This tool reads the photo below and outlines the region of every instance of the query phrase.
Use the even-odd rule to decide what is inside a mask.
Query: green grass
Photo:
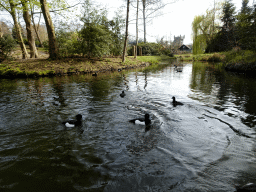
[[[212,53],[208,54],[196,54],[198,55],[188,54],[176,55],[174,56],[182,61],[194,61],[211,62],[220,62],[224,61],[225,57],[225,54],[221,53]]]
[[[233,64],[238,63],[244,64],[249,63],[256,63],[256,53],[252,51],[248,50],[244,50],[236,51],[233,50],[225,53],[224,53],[226,57],[225,62],[226,63],[232,64],[233,62]]]
[[[137,56],[137,59],[142,62],[147,62],[153,64],[151,65],[158,64],[159,64],[161,60],[170,59],[171,59],[171,57],[165,56]]]

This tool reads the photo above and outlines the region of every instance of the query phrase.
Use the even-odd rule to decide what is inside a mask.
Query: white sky
[[[147,41],[152,42],[156,41],[157,37],[159,39],[164,36],[166,39],[170,40],[170,35],[173,41],[173,36],[185,35],[184,44],[189,44],[193,42],[191,37],[192,29],[191,25],[195,16],[205,14],[207,9],[213,7],[214,0],[180,0],[176,3],[168,5],[162,10],[163,16],[154,19],[152,23],[147,25]],[[116,11],[118,7],[122,5],[126,5],[124,0],[95,0],[102,5],[106,5],[110,18],[113,14],[112,13]],[[237,11],[241,8],[242,0],[232,0],[237,9]],[[135,35],[135,25],[129,25],[129,34]],[[140,31],[139,37],[143,39],[143,31]],[[254,0],[250,0],[248,5],[252,5],[253,1]],[[168,0],[163,1],[168,3]],[[134,17],[132,14],[130,17]],[[216,2],[219,1],[221,0],[216,0]]]

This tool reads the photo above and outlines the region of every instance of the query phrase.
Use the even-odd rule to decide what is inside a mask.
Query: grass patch
[[[182,61],[193,61],[210,62],[223,62],[225,59],[225,54],[221,53],[212,53],[208,54],[196,54],[198,55],[189,54],[175,55],[176,58],[181,60]]]
[[[237,51],[234,50],[224,53],[226,57],[225,62],[226,63],[231,63],[229,64],[234,63],[234,64],[236,63],[240,63],[244,64],[249,63],[256,63],[256,53],[252,51],[248,50],[243,50]]]
[[[255,73],[256,71],[256,53],[252,51],[248,50],[241,50],[235,51],[237,50],[231,50],[233,51],[226,52],[225,55],[226,56],[225,63],[225,69],[231,71],[256,74]]]

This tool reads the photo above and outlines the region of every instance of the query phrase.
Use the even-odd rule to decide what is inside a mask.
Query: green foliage
[[[78,35],[76,32],[67,32],[63,29],[62,29],[57,32],[56,33],[56,38],[58,43],[58,47],[60,56],[65,57],[72,56],[79,52],[79,46],[77,46],[78,42],[77,43]]]
[[[91,5],[89,0],[86,0],[84,4],[84,12],[82,18],[81,16],[81,21],[84,22],[83,28],[78,32],[78,36],[77,41],[72,41],[74,47],[78,48],[73,50],[77,53],[91,57],[100,57],[104,55],[110,55],[108,54],[117,55],[121,55],[122,51],[123,43],[123,36],[121,32],[124,25],[124,19],[121,17],[120,12],[116,13],[116,17],[114,17],[110,22],[107,18],[107,13],[106,9],[95,8]]]
[[[146,56],[147,54],[148,56],[152,55],[154,56],[161,55],[161,50],[162,46],[160,44],[154,43],[147,43],[141,42],[143,43],[139,43],[138,46],[138,47],[142,47],[142,55]],[[138,52],[139,54],[139,51]]]
[[[225,1],[223,6],[221,20],[223,22],[223,26],[222,26],[220,31],[215,35],[214,36],[207,44],[206,52],[217,52],[228,51],[232,49],[233,47],[237,46],[236,39],[237,41],[237,35],[235,25],[236,20],[235,9],[234,4],[230,1],[232,0],[229,0]]]
[[[169,48],[163,48],[161,51],[162,54],[170,57],[174,57],[174,55]]]
[[[228,63],[239,63],[243,64],[248,63],[256,63],[256,61],[255,52],[250,50],[241,50],[239,51],[235,50],[231,50],[233,51],[226,52],[225,54],[226,58],[225,56],[225,62]]]
[[[44,42],[42,43],[44,47],[44,48],[48,50],[49,48],[49,41],[47,39],[46,41],[42,41]]]
[[[112,19],[114,20],[109,21],[110,31],[109,29],[110,33],[112,42],[110,46],[110,53],[116,56],[121,55],[122,55],[123,49],[123,40],[124,38],[122,33],[121,32],[125,25],[125,19],[122,17],[121,10],[117,12],[116,11],[116,16]]]
[[[251,34],[248,32],[252,31],[250,30],[252,23],[252,9],[248,6],[249,0],[243,0],[242,3],[242,7],[240,12],[237,16],[237,24],[236,22],[237,33],[239,45],[242,49],[249,49],[252,47],[250,46],[251,40]]]
[[[0,57],[2,57],[7,58],[11,52],[14,48],[16,44],[16,41],[10,36],[12,35],[6,34],[1,38],[0,39]]]
[[[82,40],[80,41],[81,45],[80,50],[83,55],[88,55],[86,56],[91,57],[95,56],[100,57],[103,55],[109,54],[110,52],[109,46],[110,40],[110,35],[103,25],[95,24],[96,23],[92,23],[88,25],[86,23],[85,27],[79,32],[79,34]]]
[[[23,41],[25,45],[28,45],[28,39],[26,38],[24,38]]]
[[[40,46],[40,42],[37,40],[36,39],[35,43],[38,48]]]
[[[173,57],[173,55],[170,49],[165,47],[159,43],[146,43],[142,42],[138,44],[137,53],[139,53],[139,49],[141,46],[142,50],[142,55],[145,56],[155,56],[166,55],[170,57]],[[128,55],[132,55],[133,46],[129,48],[127,52],[128,52]]]
[[[217,3],[217,4],[214,8],[206,10],[206,14],[195,16],[192,24],[193,38],[193,54],[195,55],[204,53],[207,47],[207,45],[213,38],[215,33],[216,34],[219,30],[219,24],[216,22],[215,21],[216,15],[221,9],[220,3]]]

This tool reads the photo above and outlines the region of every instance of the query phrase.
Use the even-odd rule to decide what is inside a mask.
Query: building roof
[[[184,45],[182,45],[177,49],[182,50],[186,50],[191,49],[190,46],[186,45],[182,44]]]

